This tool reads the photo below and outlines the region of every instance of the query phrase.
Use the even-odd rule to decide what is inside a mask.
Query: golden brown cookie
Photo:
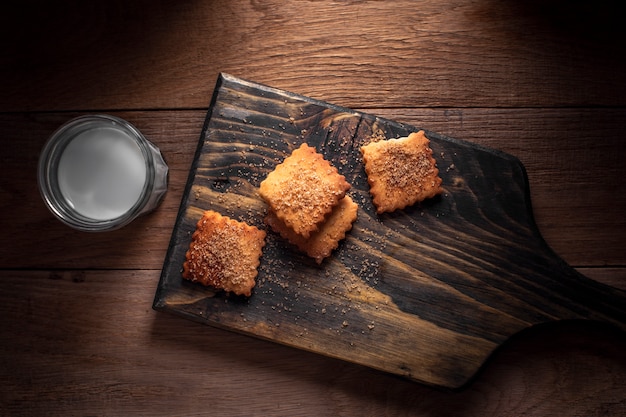
[[[378,141],[361,147],[362,153],[371,194],[378,213],[389,212],[400,209],[435,196],[443,191],[439,174],[429,141],[422,130],[407,137]]]
[[[358,206],[347,194],[333,210],[317,232],[312,233],[308,239],[296,234],[293,230],[287,227],[271,210],[266,217],[265,221],[274,231],[278,233],[285,239],[312,258],[319,264],[327,257],[331,255],[332,251],[338,247],[340,241],[344,239],[346,234],[352,227],[353,222],[357,220],[357,214]]]
[[[231,219],[216,212],[208,210],[198,222],[186,255],[186,260],[183,265],[182,278],[208,286],[241,295],[250,296],[254,286],[261,255],[265,242],[266,233],[253,226]]]
[[[259,193],[270,207],[271,211],[283,222],[296,233],[307,239],[313,232],[318,230],[319,225],[345,195],[351,186],[339,172],[313,148],[304,143],[275,168],[260,185]]]

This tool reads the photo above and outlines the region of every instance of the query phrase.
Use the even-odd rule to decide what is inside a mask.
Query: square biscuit
[[[266,232],[248,224],[231,219],[216,212],[210,210],[205,212],[198,222],[186,255],[182,275],[185,279],[228,292],[232,292],[238,295],[250,296],[254,286],[261,255],[265,242]]]
[[[370,143],[360,148],[363,158],[371,194],[378,213],[391,212],[409,206],[440,194],[443,190],[441,186],[442,181],[430,148],[430,142],[422,130],[407,137],[377,141]]]
[[[260,195],[268,204],[272,212],[288,227],[306,239],[314,232],[318,230],[320,224],[350,189],[350,185],[342,175],[321,154],[317,153],[315,148],[303,143],[299,148],[295,150],[261,182],[259,190]]]
[[[305,253],[319,264],[321,264],[323,260],[331,255],[332,251],[338,247],[340,241],[343,240],[357,218],[358,206],[347,194],[332,211],[318,231],[312,233],[308,239],[297,234],[283,223],[271,210],[266,217],[265,221],[275,232],[280,234],[283,239],[298,247],[299,250]]]

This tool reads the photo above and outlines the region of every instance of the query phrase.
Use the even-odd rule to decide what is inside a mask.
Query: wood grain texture
[[[534,216],[543,236],[554,250],[570,264],[579,265],[604,258],[608,260],[613,249],[622,247],[623,236],[626,236],[626,196],[618,190],[626,189],[626,149],[622,144],[625,128],[618,120],[626,120],[625,109],[430,109],[419,112],[396,109],[376,109],[376,114],[417,126],[422,126],[442,134],[463,139],[512,154],[523,163],[528,174]],[[615,232],[603,243],[593,242],[593,231],[585,229],[593,224],[597,227],[601,224],[609,225]],[[621,256],[614,252],[616,264],[624,265],[626,252],[620,248]],[[550,219],[545,217],[546,212],[556,216]]]
[[[33,271],[1,270],[2,290],[0,308],[0,379],[4,388],[0,393],[2,414],[11,416],[128,415],[170,416],[179,415],[288,416],[303,413],[307,415],[358,416],[448,416],[481,417],[488,415],[558,416],[563,414],[579,416],[599,415],[618,416],[626,411],[623,394],[626,383],[626,339],[621,335],[598,328],[578,325],[537,328],[514,339],[496,352],[473,383],[462,391],[437,390],[364,367],[217,329],[153,311],[150,306],[159,271],[116,270],[112,271],[76,270]]]
[[[18,2],[7,8],[0,25],[3,53],[0,57],[0,111],[89,109],[206,108],[215,76],[221,71],[352,108],[375,107],[467,107],[624,106],[626,97],[625,64],[623,57],[624,29],[608,2],[599,2],[594,7],[574,6],[560,0],[519,2],[492,0],[477,2],[456,1],[419,3],[403,0],[390,5],[375,1],[299,1],[288,4],[278,0],[260,3],[250,0],[214,1],[209,5],[191,1],[135,1],[132,8],[123,0],[89,3],[74,0],[53,5],[42,1],[34,8]]]
[[[376,215],[358,148],[378,136],[403,137],[416,128],[224,75],[218,81],[169,248],[154,307],[197,320],[404,376],[425,383],[453,388],[465,385],[495,349],[513,335],[534,325],[568,319],[591,319],[626,328],[625,294],[583,278],[551,252],[534,226],[525,171],[519,160],[503,153],[427,132],[443,181],[443,196],[391,214]],[[349,195],[360,205],[357,221],[334,255],[319,266],[273,234],[268,235],[253,296],[246,299],[231,298],[181,280],[181,268],[195,225],[205,210],[213,210],[264,229],[263,219],[268,210],[258,193],[259,183],[303,141],[314,147],[342,173],[352,186]]]
[[[527,170],[535,221],[548,245],[578,271],[595,280],[626,290],[626,150],[624,146],[626,81],[625,29],[619,1],[546,0],[416,1],[247,0],[28,1],[3,3],[0,14],[0,380],[0,415],[21,416],[217,415],[248,416],[334,415],[339,416],[626,416],[625,337],[600,327],[577,324],[533,327],[499,348],[469,386],[453,393],[402,380],[383,372],[161,314],[150,308],[194,153],[217,75],[223,71],[307,96],[508,152],[521,160]],[[112,234],[88,235],[64,228],[46,210],[38,194],[34,172],[38,153],[49,134],[72,116],[98,112],[112,113],[136,124],[164,153],[170,166],[170,191],[157,211]]]
[[[626,148],[622,145],[626,116],[623,109],[377,109],[371,110],[377,115],[510,153],[521,160],[528,174],[534,216],[541,234],[552,248],[569,264],[576,267],[620,267],[626,264],[626,194],[619,191],[626,188]],[[44,206],[38,193],[35,174],[38,155],[45,141],[58,126],[80,113],[26,113],[0,114],[0,145],[4,151],[0,154],[0,207],[4,215],[0,217],[2,250],[0,260],[14,267],[89,268],[137,268],[160,269],[207,110],[193,111],[178,110],[163,112],[136,111],[112,113],[133,123],[162,150],[170,168],[170,185],[163,204],[157,211],[114,233],[91,236],[87,248],[83,234],[65,227],[54,219]],[[43,229],[48,232],[35,240],[26,238]],[[119,245],[120,241],[130,242],[123,248]]]

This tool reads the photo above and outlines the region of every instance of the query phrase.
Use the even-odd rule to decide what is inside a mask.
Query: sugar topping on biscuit
[[[351,187],[344,176],[338,173],[337,169],[312,147],[304,143],[274,169],[260,185],[259,192],[261,196],[268,204],[272,212],[283,222],[297,234],[307,238],[314,232],[318,230],[319,226]]]
[[[407,137],[377,141],[361,147],[366,172],[371,194],[378,213],[395,211],[440,194],[443,190],[441,186],[442,181],[439,174],[429,141],[422,130]]]
[[[347,194],[338,204],[320,227],[318,231],[312,233],[308,239],[297,234],[287,226],[271,211],[266,216],[265,221],[273,230],[310,257],[314,258],[317,263],[321,264],[323,260],[331,255],[332,251],[338,247],[340,241],[343,240],[357,218],[358,206]]]
[[[240,295],[250,296],[254,286],[261,255],[265,242],[266,232],[255,227],[229,218],[209,209],[197,223],[183,266],[182,278],[211,287]]]

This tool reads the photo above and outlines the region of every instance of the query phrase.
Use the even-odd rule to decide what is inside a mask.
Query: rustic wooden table
[[[624,334],[600,326],[564,323],[523,333],[498,350],[470,384],[458,391],[435,389],[364,367],[184,320],[151,308],[186,179],[218,74],[223,72],[515,154],[527,168],[536,223],[546,241],[565,261],[592,279],[626,290],[626,148],[623,143],[626,126],[626,33],[610,2],[514,1],[292,1],[136,1],[27,3],[4,7],[0,17],[0,208],[0,415],[73,415],[410,416],[626,415],[626,342]],[[113,233],[87,234],[72,230],[53,218],[39,196],[36,181],[37,156],[50,133],[72,116],[106,112],[129,120],[161,149],[170,167],[170,188],[158,210]]]

